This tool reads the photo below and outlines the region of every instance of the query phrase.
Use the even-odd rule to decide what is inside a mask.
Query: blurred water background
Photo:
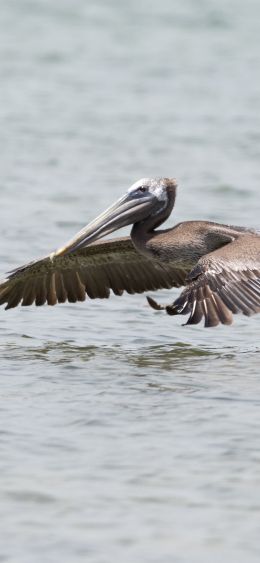
[[[125,563],[259,561],[260,535],[260,419],[259,318],[236,318],[233,327],[210,330],[182,327],[181,320],[148,309],[144,296],[122,296],[103,302],[1,311],[0,332],[1,359],[0,450],[0,561],[16,563],[52,562]],[[260,143],[260,54],[259,37],[260,3],[256,0],[182,0],[86,0],[6,0],[1,1],[0,77],[0,256],[2,272],[53,250],[123,193],[139,176],[176,176],[179,182],[178,201],[170,223],[196,218],[259,227]],[[168,301],[177,293],[164,291],[159,297]]]

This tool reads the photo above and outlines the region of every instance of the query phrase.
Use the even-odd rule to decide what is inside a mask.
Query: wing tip
[[[146,296],[147,301],[151,308],[152,308],[157,311],[164,310],[168,308],[160,304],[151,297],[150,296]]]

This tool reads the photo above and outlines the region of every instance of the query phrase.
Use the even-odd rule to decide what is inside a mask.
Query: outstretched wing
[[[165,308],[169,314],[190,314],[187,324],[198,324],[204,316],[206,327],[215,326],[219,324],[231,324],[233,319],[232,314],[241,313],[248,316],[260,312],[260,235],[254,234],[240,236],[235,240],[227,245],[201,258],[196,266],[187,277],[188,285],[172,305]]]
[[[8,276],[0,285],[0,305],[6,304],[6,309],[16,307],[20,302],[24,306],[30,305],[34,303],[39,306],[47,302],[50,306],[67,300],[71,302],[84,301],[87,295],[91,298],[108,298],[111,288],[116,295],[120,295],[125,291],[129,293],[140,293],[149,290],[182,286],[188,272],[173,265],[151,260],[138,253],[129,237],[96,242],[74,253],[63,256],[49,256],[41,260],[32,262],[13,271]]]

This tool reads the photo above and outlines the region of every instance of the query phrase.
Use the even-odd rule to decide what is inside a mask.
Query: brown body
[[[193,267],[201,257],[227,244],[240,235],[241,231],[237,230],[236,228],[205,221],[189,221],[180,223],[172,228],[159,231],[153,231],[147,232],[144,225],[135,225],[132,230],[131,235],[132,240],[137,250],[147,256],[167,262],[173,262],[177,265],[183,266],[187,269]]]
[[[127,196],[84,229],[65,246],[44,259],[33,262],[14,271],[0,285],[0,304],[6,304],[7,309],[18,305],[45,304],[53,305],[67,300],[72,302],[85,300],[86,294],[91,298],[107,298],[111,290],[119,296],[124,291],[135,293],[173,287],[186,286],[180,296],[171,305],[163,307],[148,296],[148,303],[157,310],[164,309],[170,314],[189,314],[188,324],[197,324],[204,316],[205,326],[215,326],[220,323],[227,324],[232,323],[232,313],[241,313],[248,315],[260,312],[260,234],[254,230],[203,221],[190,221],[181,223],[170,229],[162,230],[158,229],[170,214],[175,202],[176,182],[168,179],[143,179],[141,186],[133,186]],[[130,222],[134,223],[130,237],[94,242],[97,238]]]

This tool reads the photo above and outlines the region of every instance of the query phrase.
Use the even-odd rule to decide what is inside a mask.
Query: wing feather
[[[108,298],[111,290],[117,295],[121,295],[125,290],[129,294],[164,288],[178,287],[184,285],[186,276],[188,272],[170,263],[164,263],[150,259],[137,252],[129,236],[118,239],[98,242],[76,252],[65,256],[49,256],[45,258],[28,264],[10,272],[6,279],[0,284],[0,304],[5,304],[7,309],[15,307],[20,303],[24,306],[30,305],[34,302],[38,307],[47,302],[50,306],[67,301],[72,302],[85,300],[87,294],[90,299],[101,298]]]
[[[242,313],[249,316],[260,312],[260,236],[253,233],[248,234],[241,234],[237,239],[200,259],[187,278],[188,285],[174,303],[166,308],[167,312],[172,315],[177,314],[190,314],[187,324],[198,324],[204,316],[205,326],[215,326],[220,323],[227,324],[232,324],[232,314]]]

